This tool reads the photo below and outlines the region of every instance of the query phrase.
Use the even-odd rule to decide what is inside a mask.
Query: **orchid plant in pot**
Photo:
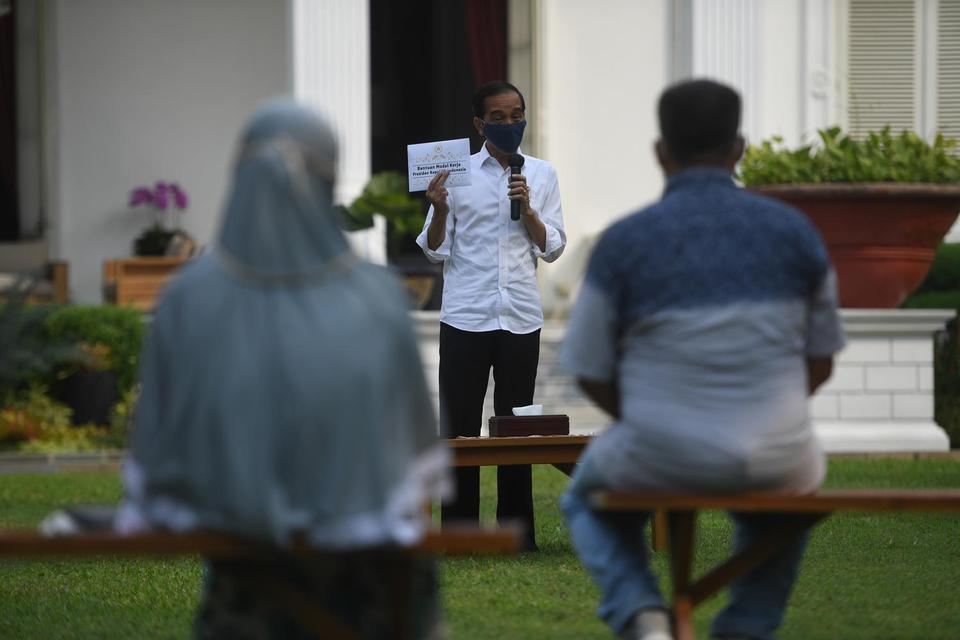
[[[180,227],[180,217],[189,204],[186,192],[177,184],[172,182],[159,181],[153,186],[140,186],[133,189],[130,194],[129,204],[131,208],[145,206],[153,210],[153,224],[146,228],[134,241],[134,256],[165,256],[172,240],[179,234],[183,233]]]

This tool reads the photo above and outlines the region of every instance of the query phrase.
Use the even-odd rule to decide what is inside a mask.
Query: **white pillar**
[[[371,174],[371,103],[369,13],[368,3],[351,0],[294,0],[293,23],[294,42],[293,51],[294,83],[296,97],[316,107],[330,119],[337,133],[339,142],[338,177],[334,199],[339,203],[348,204],[360,194]],[[384,220],[380,217],[372,229],[347,234],[355,253],[368,260],[379,264],[386,264],[386,232]]]
[[[335,196],[338,202],[348,203],[359,194],[371,174],[371,106],[369,16],[368,3],[351,0],[293,0],[294,61],[294,88],[296,97],[318,108],[331,120],[338,135],[340,151],[337,191]]]
[[[756,139],[761,132],[757,115],[760,98],[758,78],[760,59],[759,29],[760,23],[760,0],[694,0],[693,6],[692,77],[708,77],[730,84],[741,93],[743,100],[742,129],[747,139]]]
[[[803,55],[800,79],[802,100],[801,133],[812,139],[816,131],[842,122],[838,99],[842,84],[838,74],[836,44],[838,40],[836,31],[839,25],[836,19],[836,8],[831,0],[804,0],[802,20],[802,43]]]

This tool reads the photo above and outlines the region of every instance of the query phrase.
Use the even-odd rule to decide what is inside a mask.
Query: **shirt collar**
[[[717,167],[693,167],[684,169],[670,176],[667,181],[665,192],[669,192],[679,189],[695,187],[705,187],[712,186],[736,188],[731,172],[725,169]]]
[[[486,166],[489,160],[495,168],[499,171],[509,170],[509,166],[505,169],[501,167],[499,163],[489,152],[486,145],[486,140],[484,140],[480,150],[476,155],[480,166]],[[518,148],[517,153],[524,156],[522,149]]]

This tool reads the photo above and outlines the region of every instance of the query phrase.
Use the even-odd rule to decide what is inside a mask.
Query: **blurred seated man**
[[[709,81],[689,81],[673,86],[662,94],[658,107],[661,136],[654,149],[668,182],[660,201],[615,223],[603,235],[594,250],[560,356],[587,395],[616,420],[586,450],[561,504],[576,550],[603,594],[598,613],[621,638],[665,640],[672,637],[666,606],[650,568],[642,528],[649,514],[633,517],[603,515],[589,510],[584,496],[596,489],[705,493],[758,491],[813,492],[825,475],[825,459],[808,418],[807,397],[830,376],[833,356],[844,344],[832,268],[819,235],[800,211],[736,187],[731,174],[745,146],[739,130],[740,98],[731,88]],[[714,638],[772,639],[782,619],[807,539],[805,532],[777,555],[732,585],[729,602],[712,623]],[[735,514],[735,547],[742,548],[780,516]]]
[[[141,391],[133,426],[131,454],[123,469],[127,498],[115,525],[124,532],[153,527],[178,531],[198,528],[228,532],[274,544],[280,550],[297,540],[327,551],[403,547],[419,541],[428,525],[422,504],[448,486],[446,450],[439,444],[436,418],[431,405],[403,290],[388,272],[357,260],[339,229],[332,205],[337,151],[332,129],[311,111],[280,100],[261,107],[243,133],[236,160],[232,187],[216,249],[189,263],[167,289],[157,309],[142,358]],[[198,638],[316,638],[290,610],[299,601],[363,638],[395,638],[391,613],[397,585],[385,573],[388,564],[406,577],[406,638],[435,638],[441,631],[437,580],[432,560],[399,551],[385,555],[335,554],[307,558],[285,555],[257,560],[211,562],[196,625]]]

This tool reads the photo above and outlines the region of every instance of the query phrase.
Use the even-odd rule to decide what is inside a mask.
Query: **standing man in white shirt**
[[[532,404],[539,356],[539,338],[544,319],[536,277],[537,259],[552,262],[562,254],[566,242],[556,172],[549,163],[518,151],[526,123],[524,97],[512,83],[496,81],[482,85],[473,97],[474,126],[485,140],[481,150],[471,157],[471,186],[447,189],[444,185],[449,172],[438,172],[425,193],[431,204],[418,244],[431,261],[443,263],[444,284],[441,311],[439,386],[441,419],[449,437],[479,435],[483,417],[482,409],[491,367],[494,375],[494,407],[496,415],[512,415],[512,408]],[[497,520],[521,519],[527,527],[524,549],[536,551],[530,465],[498,466]],[[479,468],[456,469],[457,499],[442,505],[442,521],[479,521]],[[522,173],[512,175],[507,160],[516,152],[523,156]],[[511,201],[521,202],[520,220],[511,220]]]

